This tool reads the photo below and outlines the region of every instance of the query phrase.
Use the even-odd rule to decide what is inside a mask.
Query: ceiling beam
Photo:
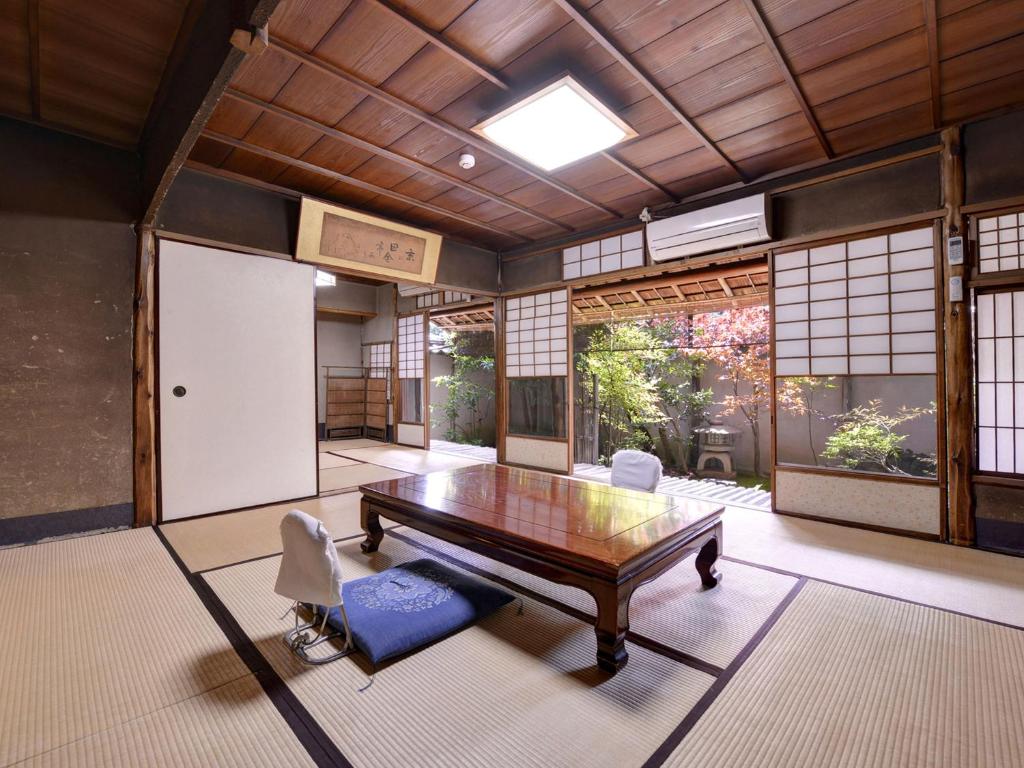
[[[486,222],[365,181],[300,159],[208,129],[204,129],[200,135],[231,147],[342,182],[349,185],[463,222],[472,226],[521,241],[529,239],[524,236]]]
[[[802,89],[797,81],[790,65],[783,55],[767,24],[765,17],[755,0],[742,0],[744,5],[763,38],[765,46],[769,51],[819,143],[827,158],[833,158],[835,154],[831,146],[810,106]]]
[[[40,64],[39,29],[39,0],[27,0],[28,31],[29,41],[30,87],[30,92],[32,116],[36,120],[41,120]]]
[[[259,30],[264,29],[280,0],[234,0],[230,2],[206,2],[195,19],[173,72],[165,72],[166,86],[161,85],[162,103],[152,105],[158,112],[146,118],[151,130],[141,143],[143,227],[152,225],[175,177],[184,163],[231,80],[250,50],[255,54],[262,48]]]
[[[718,277],[718,281],[723,291],[726,295],[730,297],[734,295],[734,293],[731,287],[728,283],[725,277]]]
[[[577,7],[573,0],[553,0],[569,17],[585,30],[592,39],[603,48],[670,113],[674,119],[693,133],[705,148],[712,152],[722,164],[730,168],[740,180],[746,181],[747,177],[735,163],[689,118],[664,89],[654,82],[652,78],[635,63],[630,55],[601,30],[592,23],[584,11]]]
[[[428,175],[502,205],[539,221],[556,227],[564,231],[574,231],[571,227],[504,198],[472,183],[431,166],[360,138],[335,127],[324,124],[275,104],[263,100],[232,88],[228,88],[225,95],[229,97],[309,128],[365,151],[378,155],[419,173]]]
[[[406,11],[398,7],[388,0],[371,0],[372,4],[378,7],[408,27],[422,36],[430,43],[442,50],[493,84],[505,90],[510,88],[510,84],[495,71],[452,44],[446,38],[428,27]]]
[[[922,0],[925,21],[929,62],[930,93],[932,120],[932,128],[937,129],[942,127],[941,85],[940,57],[938,45],[938,29],[936,0]]]
[[[605,151],[601,153],[604,158],[618,167],[634,178],[647,186],[660,192],[672,201],[678,201],[678,199],[670,190],[619,158],[610,151]]]
[[[315,57],[282,40],[270,37],[270,47],[296,61],[347,84],[448,135],[502,160],[512,167],[583,203],[612,217],[619,218],[620,213],[586,196],[505,150],[432,114],[428,113],[349,72]]]

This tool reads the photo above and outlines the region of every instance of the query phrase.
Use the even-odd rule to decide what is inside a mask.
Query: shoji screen
[[[415,314],[397,318],[397,349],[398,381],[397,392],[399,404],[398,412],[399,416],[396,428],[396,439],[398,443],[419,447],[428,447],[429,429],[426,425],[429,419],[426,381],[427,371],[426,324],[427,314]]]
[[[570,473],[571,423],[570,403],[571,383],[571,359],[569,347],[570,311],[567,292],[565,289],[505,299],[503,318],[504,328],[504,360],[506,404],[505,459],[508,463]]]
[[[1024,290],[1008,290],[996,293],[983,293],[977,296],[976,318],[977,432],[977,468],[983,472],[1024,474]]]
[[[776,254],[774,261],[775,338],[776,376],[936,373],[936,308],[934,234],[931,227]]]
[[[1024,212],[1012,212],[1007,214],[978,218],[978,235],[979,257],[978,268],[981,273],[1014,270],[1024,268],[1024,218]]]
[[[780,252],[773,254],[773,361],[775,381],[775,505],[781,511],[930,534],[940,533],[939,437],[940,366],[935,230],[928,226]]]

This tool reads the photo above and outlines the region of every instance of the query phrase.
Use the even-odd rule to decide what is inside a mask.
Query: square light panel
[[[565,76],[474,127],[473,131],[548,172],[637,136],[631,128],[570,76]]]

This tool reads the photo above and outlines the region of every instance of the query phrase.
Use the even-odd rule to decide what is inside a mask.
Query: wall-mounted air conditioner
[[[658,262],[742,246],[770,240],[770,197],[766,194],[761,194],[647,223],[646,232],[649,252],[653,261]]]
[[[413,284],[408,284],[398,283],[398,292],[400,296],[407,297],[423,295],[430,293],[436,289],[431,288],[431,287]]]

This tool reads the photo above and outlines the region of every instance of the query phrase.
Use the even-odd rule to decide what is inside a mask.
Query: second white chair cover
[[[622,450],[614,454],[612,461],[611,482],[613,486],[641,491],[654,492],[659,484],[662,474],[662,466],[660,460],[654,455],[635,450]]]

